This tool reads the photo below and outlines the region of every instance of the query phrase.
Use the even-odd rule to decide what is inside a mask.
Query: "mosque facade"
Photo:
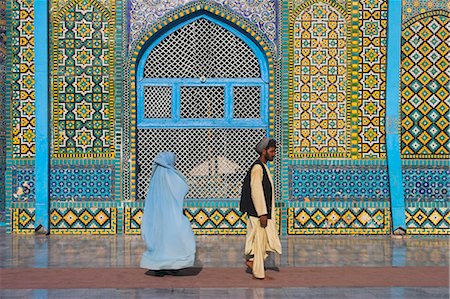
[[[40,224],[54,234],[139,234],[144,202],[152,169],[152,161],[158,152],[171,151],[177,154],[177,167],[186,177],[190,186],[184,210],[196,234],[245,234],[246,218],[238,209],[243,176],[257,156],[253,148],[262,137],[269,136],[277,140],[279,153],[270,167],[276,186],[276,218],[281,235],[311,235],[324,234],[385,235],[394,233],[443,235],[450,233],[450,2],[435,0],[164,0],[12,0],[0,2],[2,16],[0,66],[0,221],[10,233],[31,234]]]

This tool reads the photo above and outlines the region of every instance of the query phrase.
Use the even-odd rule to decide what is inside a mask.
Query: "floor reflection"
[[[388,236],[377,237],[361,236],[291,236],[282,238],[283,255],[269,258],[269,266],[289,267],[320,266],[449,266],[449,251],[450,239],[446,237],[416,237],[401,239],[393,239]],[[3,227],[0,231],[0,268],[45,267],[70,267],[77,268],[96,267],[100,268],[115,267],[138,267],[140,258],[145,248],[140,236],[119,235],[107,236],[75,236],[65,235],[35,236],[6,234]],[[243,258],[244,236],[197,236],[197,266],[206,267],[243,267]]]

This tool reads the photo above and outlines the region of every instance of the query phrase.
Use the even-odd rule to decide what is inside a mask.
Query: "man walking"
[[[248,258],[246,262],[247,266],[252,269],[253,276],[257,279],[266,279],[264,265],[264,261],[267,257],[269,252],[276,252],[281,254],[281,245],[276,228],[274,217],[274,186],[270,171],[266,165],[268,161],[272,161],[276,153],[276,141],[273,139],[265,138],[257,144],[255,149],[260,155],[259,159],[253,163],[244,180],[241,197],[240,208],[241,212],[247,212],[248,217],[245,249],[245,253]]]

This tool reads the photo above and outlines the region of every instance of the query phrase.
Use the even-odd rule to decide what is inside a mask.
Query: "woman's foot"
[[[253,268],[253,261],[247,260],[246,263],[247,267],[251,269]]]

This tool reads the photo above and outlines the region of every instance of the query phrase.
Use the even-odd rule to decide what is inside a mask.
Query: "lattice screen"
[[[260,118],[260,96],[261,88],[257,86],[237,86],[233,88],[234,100],[234,106],[233,104],[234,110],[234,118]]]
[[[260,77],[260,70],[257,58],[248,45],[239,38],[224,28],[206,19],[199,19],[179,29],[165,38],[151,51],[145,65],[144,72],[144,77],[149,78],[255,78]]]
[[[187,198],[208,199],[235,199],[240,198],[241,184],[246,172],[251,164],[256,160],[258,156],[254,149],[255,144],[265,135],[265,130],[261,129],[139,129],[138,134],[138,200],[144,200],[147,190],[152,168],[152,162],[157,153],[164,151],[171,151],[177,154],[177,162],[176,166],[187,178],[190,188]]]
[[[151,123],[152,119],[171,118],[172,110],[172,98],[179,100],[179,115],[181,119],[220,119],[225,117],[226,101],[233,101],[234,118],[260,118],[261,96],[263,81],[247,86],[246,78],[261,78],[259,62],[256,55],[245,42],[224,28],[206,19],[199,19],[170,34],[151,51],[145,62],[144,73],[146,80],[144,84],[144,115]],[[248,168],[258,157],[253,147],[266,133],[266,128],[250,129],[228,128],[175,128],[166,129],[138,128],[137,133],[137,200],[145,200],[154,158],[161,151],[175,152],[178,156],[177,167],[186,177],[190,186],[190,192],[187,197],[193,199],[239,199],[242,181]],[[204,80],[215,77],[215,84],[196,85],[192,84],[192,78]],[[226,84],[231,77],[235,83],[231,84],[232,91],[226,96]],[[161,78],[172,78],[165,83],[169,86],[156,86]]]
[[[180,114],[181,118],[223,118],[225,115],[225,104],[224,87],[218,86],[207,86],[203,87],[195,86],[187,86],[181,87],[180,94]]]
[[[144,86],[144,98],[147,103],[144,107],[144,114],[145,118],[171,118],[172,96],[172,88],[168,86]]]

